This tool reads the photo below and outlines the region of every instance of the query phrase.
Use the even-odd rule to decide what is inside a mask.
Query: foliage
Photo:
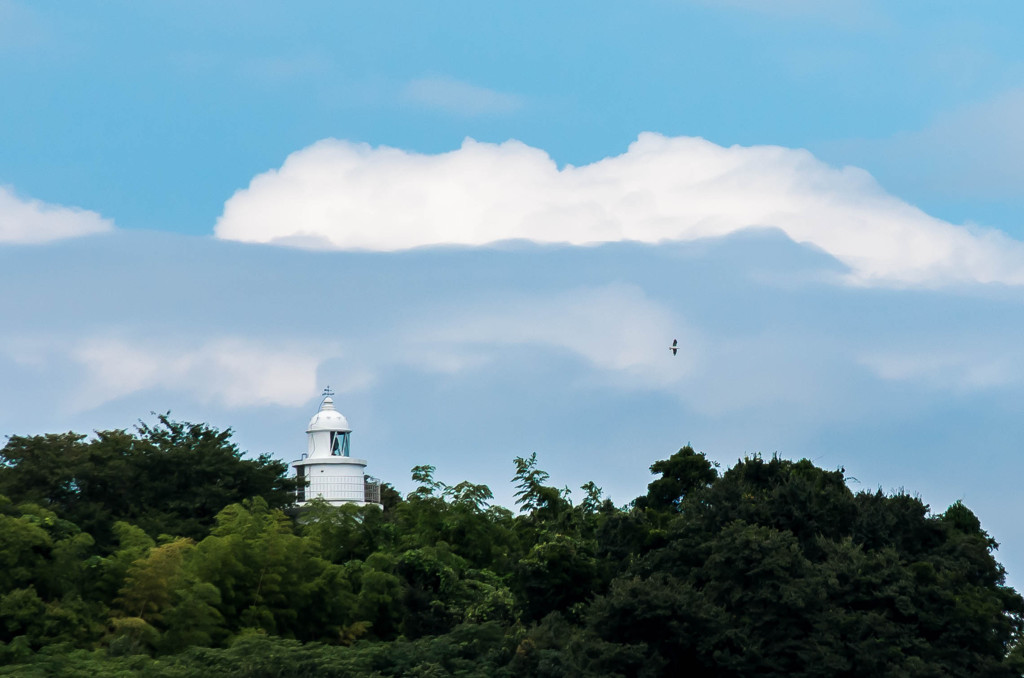
[[[647,496],[638,499],[637,504],[642,507],[648,507],[660,510],[674,509],[678,510],[684,498],[695,491],[709,487],[717,479],[717,473],[713,464],[687,444],[668,459],[655,462],[650,468],[651,472],[662,476],[649,484]]]
[[[513,482],[519,514],[493,504],[490,488],[468,482],[449,485],[435,479],[432,465],[413,468],[414,491],[402,499],[391,487],[384,509],[314,502],[302,511],[286,510],[290,486],[278,461],[242,459],[226,433],[161,417],[155,427],[100,433],[91,441],[74,434],[11,438],[2,453],[0,512],[0,675],[39,676],[724,676],[1020,676],[1024,665],[1024,600],[1010,587],[978,517],[959,501],[937,515],[913,495],[850,491],[842,472],[819,469],[806,460],[748,457],[723,471],[689,446],[654,464],[648,492],[627,507],[617,508],[590,482],[576,505],[568,489],[551,486],[535,455],[515,458]]]
[[[286,477],[287,465],[266,455],[247,460],[231,441],[231,430],[219,431],[204,424],[192,424],[171,420],[168,415],[158,415],[156,425],[140,423],[134,432],[119,430],[97,432],[91,441],[76,433],[35,436],[11,436],[0,452],[0,493],[16,504],[31,503],[50,509],[88,533],[103,547],[114,542],[113,525],[120,520],[139,526],[155,539],[163,534],[200,539],[207,535],[219,510],[253,496],[261,496],[273,507],[285,507],[293,502],[295,481]]]

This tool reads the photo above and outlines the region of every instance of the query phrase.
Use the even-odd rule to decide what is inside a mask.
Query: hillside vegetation
[[[888,676],[899,677],[1020,676],[1024,658],[1019,646],[1024,600],[1006,584],[991,541],[973,512],[959,502],[936,514],[911,494],[850,491],[842,471],[823,470],[810,462],[749,456],[723,472],[690,446],[655,464],[648,492],[625,507],[615,507],[593,483],[583,486],[582,502],[552,484],[533,456],[513,460],[518,512],[492,505],[490,488],[466,482],[450,486],[435,480],[430,465],[411,470],[417,489],[404,498],[385,486],[384,508],[317,504],[297,516],[286,465],[267,456],[247,460],[231,442],[229,432],[163,418],[133,430],[10,438],[0,454],[0,675],[35,676],[631,676]]]

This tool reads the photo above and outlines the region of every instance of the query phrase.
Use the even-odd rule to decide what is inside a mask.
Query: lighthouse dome
[[[307,429],[307,433],[312,433],[318,431],[351,432],[351,429],[347,420],[341,413],[337,411],[332,398],[328,396],[322,402],[319,410],[312,418]]]

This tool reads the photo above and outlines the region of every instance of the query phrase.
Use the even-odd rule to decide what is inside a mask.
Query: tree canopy
[[[295,480],[286,477],[288,465],[267,455],[247,460],[231,441],[231,430],[220,431],[206,425],[173,421],[168,415],[158,415],[156,425],[141,423],[133,430],[98,431],[91,439],[76,433],[10,437],[0,452],[0,493],[15,504],[32,503],[52,510],[107,546],[113,538],[113,525],[120,520],[135,524],[155,538],[162,534],[202,539],[213,525],[218,513],[227,506],[255,496],[263,497],[271,507],[282,508],[294,502]]]
[[[283,464],[266,457],[244,459],[225,432],[160,417],[156,426],[100,433],[91,439],[75,434],[10,438],[0,458],[0,675],[49,676],[309,676],[992,676],[1021,676],[1024,600],[1010,587],[979,519],[959,501],[938,514],[911,494],[851,491],[841,470],[824,470],[807,461],[749,456],[723,471],[689,446],[654,464],[648,493],[618,508],[591,482],[578,495],[551,485],[535,454],[514,459],[512,469],[518,512],[494,505],[490,488],[465,481],[452,486],[436,480],[429,464],[412,469],[415,490],[403,497],[389,487],[384,508],[316,503],[301,511],[288,510],[294,487]]]

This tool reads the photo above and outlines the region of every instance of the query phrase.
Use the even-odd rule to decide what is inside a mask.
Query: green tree
[[[247,460],[231,441],[231,430],[220,431],[206,425],[173,421],[168,415],[158,415],[156,425],[140,423],[135,432],[119,430],[98,432],[91,441],[76,433],[36,436],[12,436],[0,451],[0,492],[16,503],[31,502],[51,510],[93,536],[102,550],[110,549],[117,540],[112,526],[120,520],[140,526],[153,538],[163,534],[200,539],[208,533],[218,512],[228,505],[259,495],[272,507],[285,507],[294,501],[295,480],[287,477],[287,465],[266,455]]]
[[[217,517],[217,525],[210,536],[197,543],[195,555],[189,560],[188,572],[196,581],[212,584],[220,594],[216,606],[229,632],[236,633],[245,628],[254,628],[269,633],[306,640],[337,640],[343,627],[360,619],[352,618],[353,590],[344,569],[318,556],[315,542],[296,535],[291,521],[280,509],[271,509],[261,497],[226,507]]]
[[[668,459],[655,462],[649,470],[662,476],[648,485],[648,494],[636,500],[639,507],[649,507],[656,510],[678,510],[681,501],[689,494],[695,490],[709,487],[718,477],[715,466],[702,454],[695,451],[691,446],[686,445]]]

